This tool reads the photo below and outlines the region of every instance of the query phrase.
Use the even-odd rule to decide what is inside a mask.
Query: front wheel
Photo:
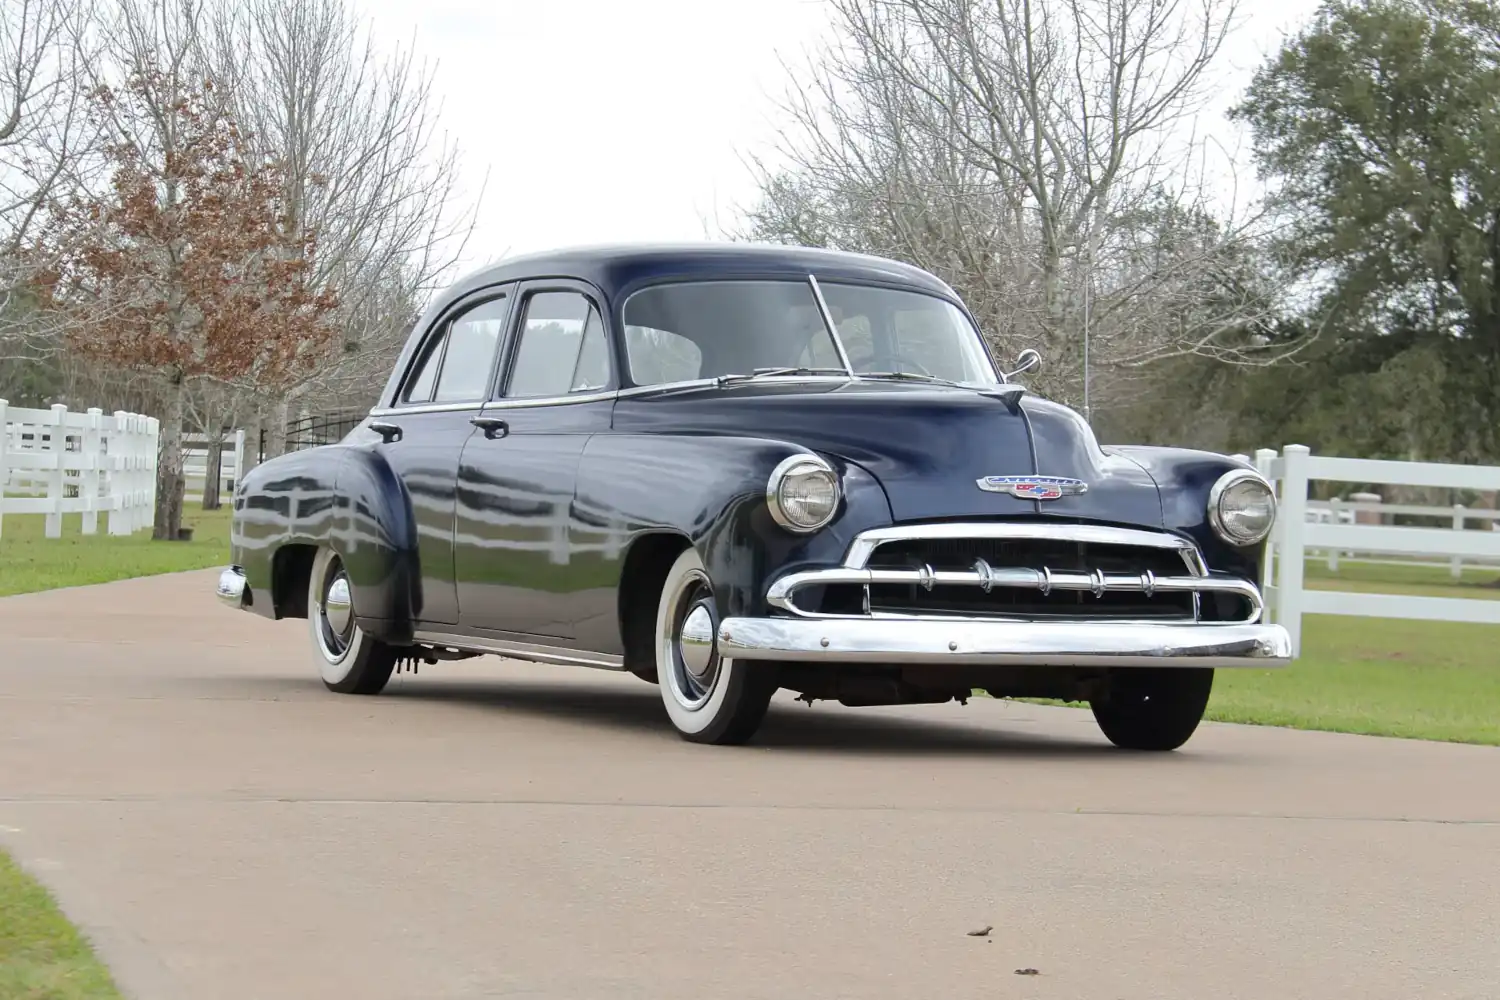
[[[773,666],[720,657],[716,648],[718,613],[710,580],[696,551],[690,548],[677,558],[664,581],[658,604],[655,637],[656,674],[667,714],[680,735],[692,743],[737,744],[749,741],[761,724],[777,686]]]
[[[349,579],[339,555],[325,547],[318,552],[310,572],[307,612],[314,663],[326,687],[338,693],[374,695],[383,691],[393,671],[397,656],[393,648],[365,633],[356,623]]]
[[[1116,746],[1127,749],[1149,751],[1170,751],[1181,747],[1193,735],[1205,712],[1211,692],[1214,676],[1213,668],[1119,668],[1113,672],[1105,697],[1091,702],[1093,714],[1104,735]]]

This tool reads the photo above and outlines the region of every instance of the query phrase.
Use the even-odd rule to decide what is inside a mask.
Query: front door
[[[573,508],[578,463],[589,436],[610,426],[614,383],[602,301],[590,285],[562,280],[530,283],[518,294],[519,318],[494,399],[482,409],[478,426],[465,444],[459,465],[455,556],[460,620],[465,629],[558,639],[573,638],[577,620],[588,615],[583,592],[595,587],[600,577],[598,557],[590,558],[574,526]]]
[[[488,290],[438,321],[419,350],[393,406],[375,416],[374,424],[386,425],[390,440],[375,447],[405,485],[417,534],[419,587],[414,610],[420,622],[452,625],[460,620],[455,582],[453,536],[456,510],[457,472],[464,445],[474,430],[473,421],[489,391],[510,306],[508,290]]]

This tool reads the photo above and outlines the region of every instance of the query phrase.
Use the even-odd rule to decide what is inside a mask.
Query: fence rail
[[[153,522],[159,427],[157,419],[119,411],[107,416],[98,408],[76,413],[60,403],[46,410],[11,407],[0,398],[0,532],[6,514],[45,514],[45,535],[50,538],[60,538],[64,514],[81,513],[83,534],[98,533],[98,513],[106,513],[108,534],[125,536]]]
[[[1288,629],[1295,654],[1300,652],[1301,619],[1306,613],[1500,624],[1500,600],[1372,594],[1306,589],[1304,575],[1308,551],[1358,552],[1500,562],[1500,531],[1462,530],[1462,524],[1479,511],[1447,512],[1459,521],[1460,529],[1415,527],[1374,523],[1341,523],[1341,519],[1309,517],[1315,509],[1307,496],[1310,480],[1450,488],[1487,491],[1500,490],[1500,467],[1364,460],[1312,455],[1306,446],[1288,445],[1280,456],[1271,448],[1256,452],[1255,467],[1276,487],[1281,507],[1266,555],[1263,578],[1271,618]],[[1412,510],[1417,515],[1440,516],[1444,508]],[[1385,505],[1359,505],[1390,512]]]

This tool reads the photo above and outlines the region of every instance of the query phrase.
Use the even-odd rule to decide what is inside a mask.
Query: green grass
[[[1500,572],[1494,569],[1482,570],[1464,566],[1460,580],[1454,580],[1448,567],[1340,562],[1338,571],[1329,571],[1325,560],[1311,560],[1306,561],[1304,576],[1306,586],[1311,589],[1404,594],[1419,596],[1500,599]]]
[[[105,518],[101,516],[98,535],[81,535],[81,515],[65,515],[61,538],[49,539],[44,535],[45,519],[40,515],[6,515],[0,523],[0,597],[63,587],[102,583],[142,576],[206,568],[228,563],[230,508],[209,512],[189,506],[184,513],[184,525],[195,529],[192,542],[159,542],[151,540],[149,527],[129,536],[111,536],[105,533]]]
[[[1500,744],[1500,626],[1315,615],[1304,617],[1301,658],[1280,670],[1220,670],[1216,676],[1207,718],[1220,721],[1456,742]]]
[[[107,970],[95,957],[88,943],[60,912],[49,894],[0,852],[0,998],[7,1000],[119,1000],[121,995]]]
[[[100,516],[99,535],[82,536],[80,515],[65,516],[62,538],[46,539],[44,517],[37,515],[6,515],[0,523],[0,596],[210,567],[228,562],[229,509],[207,512],[189,507],[183,521],[195,531],[191,542],[152,542],[148,528],[126,538],[106,535],[106,519]],[[62,916],[49,894],[0,851],[0,1000],[119,1000],[121,994],[80,933]]]
[[[1301,656],[1288,667],[1274,670],[1218,670],[1206,718],[1216,721],[1452,742],[1500,745],[1500,626],[1339,616],[1312,615],[1304,617]],[[1496,570],[1465,569],[1461,580],[1453,580],[1448,568],[1342,562],[1336,574],[1327,570],[1326,562],[1309,560],[1305,575],[1308,588],[1421,596],[1500,599]]]

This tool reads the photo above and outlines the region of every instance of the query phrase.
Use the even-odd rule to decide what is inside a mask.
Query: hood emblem
[[[1054,500],[1064,496],[1078,495],[1087,492],[1087,484],[1080,480],[1068,478],[1043,476],[986,476],[975,481],[980,489],[989,492],[1008,494],[1019,499],[1030,500]]]

